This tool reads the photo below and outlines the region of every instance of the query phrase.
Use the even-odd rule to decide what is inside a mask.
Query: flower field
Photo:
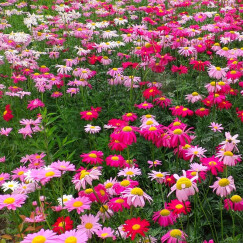
[[[243,29],[243,5],[241,0],[122,0],[118,1],[74,0],[55,0],[51,1],[37,0],[8,0],[0,2],[0,143],[0,243],[71,243],[126,242],[153,243],[157,242],[180,243],[243,243],[243,184],[242,180],[243,100]]]

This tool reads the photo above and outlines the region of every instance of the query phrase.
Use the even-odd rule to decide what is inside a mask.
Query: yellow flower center
[[[128,117],[130,117],[134,114],[130,113],[127,113],[126,116]]]
[[[127,170],[126,175],[134,175],[134,172],[130,171],[128,171]]]
[[[120,184],[121,186],[126,187],[129,185],[130,185],[130,181],[128,180],[123,180]]]
[[[101,190],[99,191],[102,196],[106,195],[105,194],[105,191],[103,190]]]
[[[180,238],[182,234],[182,232],[180,230],[176,229],[170,231],[170,236],[176,238]]]
[[[191,187],[192,186],[192,182],[187,178],[185,177],[183,177],[179,179],[176,183],[176,187],[178,190],[182,190],[182,189]]]
[[[227,51],[229,50],[228,47],[223,47],[222,50]]]
[[[236,74],[236,72],[237,71],[233,70],[229,73],[234,74]]]
[[[142,189],[137,187],[136,187],[131,190],[131,194],[134,195],[143,196],[144,193]]]
[[[45,175],[46,177],[50,177],[55,175],[55,172],[51,171],[47,172]]]
[[[131,132],[132,130],[133,129],[129,126],[125,126],[122,130],[122,131],[127,132]]]
[[[165,100],[165,97],[160,97],[159,100]]]
[[[119,157],[117,156],[113,156],[110,158],[114,161],[118,161],[119,159]]]
[[[59,227],[64,227],[65,226],[65,222],[63,221],[59,223],[58,226]]]
[[[119,69],[117,68],[113,68],[114,71],[117,71]]]
[[[73,203],[73,207],[77,207],[75,208],[80,207],[83,205],[83,202],[79,201],[77,201]]]
[[[209,164],[211,166],[215,166],[217,163],[214,161],[210,161]]]
[[[212,86],[216,86],[216,82],[215,81],[211,81],[213,82],[210,82],[211,87]]]
[[[174,207],[177,209],[182,209],[183,207],[183,205],[182,204],[178,204]]]
[[[224,151],[224,156],[228,156],[232,157],[233,155],[234,154],[230,151],[226,151],[225,153]]]
[[[148,114],[144,116],[147,118],[151,118],[153,116],[149,114]]]
[[[90,189],[86,189],[85,192],[87,194],[91,194],[93,191],[93,189],[89,188]]]
[[[101,237],[105,237],[109,234],[107,233],[103,233],[102,232]]]
[[[138,230],[142,227],[138,224],[134,224],[132,227],[133,230]]]
[[[104,213],[108,211],[108,206],[107,205],[103,205],[102,208],[101,206],[99,211],[102,213]]]
[[[120,203],[120,204],[124,203],[124,200],[122,199],[118,199],[114,202],[116,203]]]
[[[161,178],[165,176],[161,173],[158,173],[157,172],[156,177]]]
[[[86,229],[91,229],[93,226],[93,224],[91,223],[86,223],[85,226]]]
[[[188,50],[189,48],[188,47],[184,47],[184,50]]]
[[[77,243],[77,238],[73,236],[71,236],[65,239],[65,243]]]
[[[149,43],[146,43],[145,46],[147,48],[149,48],[153,46]]]
[[[150,126],[149,131],[156,131],[158,129],[155,127],[151,127]]]
[[[91,174],[85,170],[83,170],[81,171],[80,180],[84,178],[85,176]]]
[[[180,126],[182,124],[179,122],[175,122],[174,121],[173,126]]]
[[[216,70],[219,71],[222,69],[220,67],[216,67]]]
[[[3,115],[6,115],[7,113],[7,111],[4,111]]]
[[[166,216],[170,215],[170,211],[166,209],[164,209],[160,211],[160,215],[162,216]]]
[[[0,181],[4,180],[4,177],[0,177]]]
[[[20,171],[16,174],[21,175],[25,174],[24,173],[24,171]]]
[[[35,237],[34,237],[32,241],[32,243],[45,243],[46,241],[46,237],[40,235]]]
[[[94,153],[90,153],[89,156],[91,158],[97,158],[97,155]]]
[[[152,125],[154,122],[150,120],[146,122],[146,125]]]
[[[198,96],[199,94],[197,92],[193,92],[192,95],[193,96]]]
[[[110,182],[106,184],[105,187],[107,189],[112,187],[113,185],[113,183],[110,183]]]
[[[92,115],[92,112],[87,112],[86,115]]]
[[[192,172],[191,173],[192,176],[196,176],[197,174],[198,173],[194,171]]]
[[[219,183],[219,186],[224,187],[225,187],[230,184],[230,181],[226,178],[222,178],[224,179],[220,179],[218,183]]]
[[[230,199],[232,200],[230,201],[237,203],[242,201],[242,198],[238,195],[233,195]]]
[[[173,134],[178,135],[180,135],[184,132],[180,129],[175,129],[173,132]]]
[[[7,204],[11,204],[15,202],[15,198],[11,197],[8,198],[3,201],[3,203]]]
[[[183,149],[187,149],[191,147],[189,144],[185,144],[185,146],[183,146]]]
[[[149,105],[146,103],[145,102],[142,106],[146,107],[147,106]]]

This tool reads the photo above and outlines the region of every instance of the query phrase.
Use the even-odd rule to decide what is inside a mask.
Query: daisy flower
[[[82,158],[84,159],[82,160],[84,163],[91,164],[102,164],[103,160],[103,152],[101,151],[92,151],[87,154],[83,154],[79,156]]]
[[[189,196],[194,195],[198,190],[197,186],[195,182],[192,182],[197,179],[199,178],[196,176],[190,179],[189,179],[186,177],[186,173],[183,169],[183,176],[180,177],[176,174],[174,174],[174,178],[177,180],[175,186],[174,184],[171,188],[171,192],[168,195],[168,196],[174,192],[175,190],[176,192],[176,196],[179,201],[185,201],[187,200]]]
[[[202,96],[197,93],[198,92],[193,92],[193,93],[186,95],[186,100],[189,102],[194,103],[200,100],[202,100]]]
[[[223,166],[224,166],[222,161],[221,161],[217,158],[214,156],[213,156],[209,158],[201,158],[200,161],[202,164],[203,165],[207,167],[208,169],[209,170],[210,170],[213,175],[217,175],[218,172],[223,172]]]
[[[120,171],[119,170],[118,176],[122,176],[127,177],[128,180],[130,178],[133,177],[140,175],[141,175],[141,170],[137,168],[135,168],[134,166],[130,168],[126,168]]]
[[[151,180],[157,180],[155,181],[161,184],[165,182],[165,179],[168,174],[169,176],[169,173],[168,172],[164,172],[156,171],[152,170],[152,173],[148,173],[150,179],[151,177]]]
[[[153,161],[148,161],[149,166],[150,164],[149,168],[155,167],[161,165],[162,165],[161,161],[157,160]]]
[[[134,187],[136,188],[128,188],[121,192],[123,198],[127,198],[127,201],[128,205],[131,205],[135,207],[144,207],[145,205],[145,200],[149,201],[150,202],[154,200],[148,195],[140,188],[138,187]]]
[[[98,237],[104,240],[104,239],[108,238],[112,238],[114,241],[116,238],[114,234],[114,231],[109,227],[105,227],[102,229],[97,231],[96,233]]]
[[[153,104],[149,103],[145,101],[145,102],[142,103],[138,105],[136,103],[134,106],[140,109],[149,109],[153,107]]]
[[[212,128],[210,129],[214,132],[218,132],[216,131],[221,132],[221,130],[225,129],[222,127],[222,124],[214,123],[216,122],[211,122],[209,128]]]
[[[121,211],[122,212],[125,208],[129,209],[131,207],[127,204],[127,200],[128,199],[119,197],[115,197],[111,199],[108,203],[109,207],[115,212]]]
[[[145,231],[146,233],[149,229],[148,226],[150,226],[149,222],[146,220],[145,219],[141,220],[141,218],[137,217],[139,218],[133,218],[125,221],[125,224],[123,225],[124,229],[124,233],[125,232],[127,233],[127,237],[131,236],[131,238],[132,242],[135,238],[137,234],[141,235],[141,236],[145,237]]]
[[[74,198],[73,197],[72,195],[63,195],[61,199],[61,197],[57,199],[59,205],[62,206],[63,206],[62,203],[63,201],[63,205],[64,204]]]
[[[231,151],[235,149],[237,151],[239,151],[237,147],[237,143],[241,142],[239,141],[241,140],[237,140],[237,139],[239,135],[237,134],[233,136],[229,133],[231,132],[225,132],[225,134],[226,140],[220,143],[221,144],[223,145],[222,148],[227,150]]]
[[[37,233],[29,234],[20,242],[23,243],[37,243],[41,242],[56,243],[58,240],[58,236],[51,230],[46,230],[42,229]]]
[[[85,231],[79,230],[69,230],[59,236],[57,241],[55,242],[62,243],[86,243],[88,240],[87,233],[86,235]]]
[[[57,162],[53,162],[50,166],[52,168],[62,171],[75,171],[75,165],[72,164],[68,161],[60,161],[58,160]]]
[[[12,130],[12,128],[1,128],[0,133],[1,135],[8,136],[9,134]]]
[[[136,120],[137,119],[137,115],[134,113],[126,113],[122,116],[122,120],[127,121],[127,122],[130,121],[132,122]]]
[[[190,212],[191,210],[190,202],[189,201],[181,202],[179,200],[175,199],[176,200],[173,200],[167,205],[169,210],[171,210],[174,214],[178,215],[182,213],[186,215],[186,214]]]
[[[0,186],[5,183],[5,181],[10,179],[10,174],[6,173],[1,173],[0,176]]]
[[[8,191],[10,189],[12,191],[13,191],[17,188],[19,187],[19,182],[12,180],[14,181],[9,181],[2,184],[1,186],[4,192]]]
[[[125,159],[120,155],[111,155],[106,158],[106,163],[108,166],[115,167],[123,167],[125,162]]]
[[[107,220],[105,219],[109,219],[114,213],[109,207],[109,205],[105,204],[103,204],[100,208],[96,216],[97,216],[102,219],[103,223]]]
[[[220,151],[216,154],[216,158],[220,158],[218,159],[223,162],[224,165],[233,166],[234,166],[241,161],[241,155],[236,155],[231,152],[232,151],[218,150]]]
[[[232,210],[237,211],[243,211],[243,200],[241,196],[237,195],[234,195],[230,198],[228,198],[224,200],[224,206],[228,211],[231,207]]]
[[[98,126],[94,126],[90,124],[85,125],[87,126],[83,126],[86,128],[84,129],[86,133],[95,134],[95,133],[99,133],[99,132],[101,129],[102,128]]]
[[[22,204],[24,204],[27,197],[27,196],[22,194],[18,194],[14,195],[15,194],[9,195],[11,194],[7,194],[5,195],[0,195],[0,210],[1,210],[6,207],[7,209],[12,210],[16,210],[16,208],[18,208],[22,206]]]
[[[98,223],[99,219],[99,217],[91,214],[87,215],[83,215],[79,218],[81,218],[81,225],[78,225],[77,228],[79,230],[86,232],[87,235],[89,239],[91,239],[93,234],[96,234],[101,228],[101,224]]]
[[[227,68],[216,67],[212,65],[210,65],[208,69],[208,73],[209,77],[214,78],[216,78],[218,80],[224,78],[226,75],[226,71],[229,69]]]
[[[165,242],[176,243],[186,243],[186,239],[187,235],[182,231],[178,229],[173,229],[169,231],[169,232],[162,236],[161,241],[161,243]]]
[[[190,156],[190,162],[192,162],[195,156],[196,157],[200,158],[205,157],[207,157],[204,154],[207,150],[201,147],[200,147],[194,146],[196,147],[191,147],[187,149],[187,151],[186,155],[189,156]]]
[[[172,213],[173,212],[169,210],[167,206],[165,206],[165,208],[159,211],[153,213],[153,218],[152,218],[154,222],[158,222],[160,226],[165,227],[170,226],[168,225],[173,225],[176,221],[177,215]]]
[[[56,221],[52,226],[53,226],[53,231],[57,233],[58,234],[64,233],[65,231],[69,231],[73,229],[73,222],[68,215],[67,217],[63,218],[65,217],[59,217]]]
[[[78,215],[79,214],[83,212],[85,211],[83,210],[88,210],[90,209],[91,201],[86,197],[79,197],[77,198],[73,198],[66,202],[65,205],[64,209],[67,209],[69,213],[70,212],[73,210],[77,210]]]
[[[217,177],[218,180],[211,186],[209,187],[214,189],[212,190],[215,191],[216,189],[216,194],[222,197],[226,197],[228,195],[234,190],[236,190],[233,177],[231,176],[227,177],[229,178],[221,178]]]
[[[27,109],[28,109],[32,110],[37,108],[40,107],[44,107],[45,105],[42,101],[38,99],[34,99],[34,100],[29,101],[29,103],[27,107]]]

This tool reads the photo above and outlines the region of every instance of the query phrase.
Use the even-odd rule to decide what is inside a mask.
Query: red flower
[[[5,110],[3,114],[3,119],[8,122],[10,120],[14,117],[12,114],[12,110],[10,108],[10,104],[8,104],[7,106],[6,104]]]
[[[193,65],[193,69],[195,69],[199,71],[205,71],[205,66],[207,66],[211,63],[209,61],[205,61],[205,62],[195,60],[191,60],[190,63],[191,64]]]
[[[53,229],[52,230],[58,234],[61,234],[65,232],[73,229],[73,222],[68,215],[65,219],[65,221],[63,217],[59,217],[56,222],[52,225],[53,227]]]
[[[143,96],[146,98],[144,99],[148,99],[152,96],[153,97],[157,95],[161,95],[163,93],[156,87],[153,87],[149,88],[145,90],[144,89]]]
[[[100,62],[102,58],[102,56],[97,56],[93,55],[89,57],[88,56],[88,60],[89,64],[94,65],[97,61]]]
[[[236,112],[238,117],[240,118],[241,122],[243,122],[243,110],[238,110],[237,108],[237,112]]]
[[[176,199],[174,200],[173,200],[169,203],[168,204],[168,209],[170,209],[174,214],[178,214],[177,215],[182,213],[186,215],[186,214],[190,212],[191,208],[190,207],[190,202],[188,201],[186,201],[183,203]]]
[[[135,238],[137,234],[140,234],[141,236],[145,236],[145,234],[143,234],[149,230],[148,226],[150,225],[148,221],[144,219],[145,220],[141,220],[139,216],[138,218],[133,218],[129,220],[126,220],[124,225],[123,225],[125,233],[126,231],[127,233],[128,238],[130,235],[131,237],[132,242]]]
[[[179,74],[179,75],[188,73],[188,68],[185,66],[181,65],[178,67],[174,65],[173,65],[171,69],[172,72],[178,72]]]
[[[232,103],[228,102],[230,101],[224,100],[226,101],[222,101],[222,102],[218,104],[219,109],[222,110],[222,109],[226,109],[226,110],[231,108],[232,107]]]
[[[210,112],[210,110],[205,108],[200,108],[196,110],[195,113],[196,115],[201,117],[208,116]]]

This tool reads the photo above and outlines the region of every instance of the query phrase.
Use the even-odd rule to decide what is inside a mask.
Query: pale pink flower
[[[124,169],[119,171],[118,176],[123,176],[128,178],[128,179],[132,177],[134,177],[140,175],[141,175],[141,170],[137,168],[135,168],[134,166],[130,168],[126,168]]]
[[[210,129],[214,132],[218,132],[216,131],[221,132],[221,130],[225,129],[222,127],[222,124],[214,123],[216,122],[211,122],[209,128],[212,128]]]
[[[12,130],[12,128],[1,128],[0,133],[1,135],[8,136],[9,134]]]
[[[214,78],[216,78],[218,80],[224,78],[226,75],[226,71],[228,71],[228,68],[214,67],[216,66],[210,65],[208,69],[208,73],[209,77]]]
[[[145,201],[149,201],[150,202],[154,200],[148,195],[140,188],[138,187],[134,187],[136,188],[128,188],[121,192],[123,198],[127,198],[127,201],[128,205],[131,205],[135,207],[144,207],[145,205]]]
[[[214,189],[212,190],[215,191],[216,189],[216,194],[222,197],[226,197],[228,195],[234,190],[236,190],[233,177],[231,176],[227,177],[229,178],[221,178],[217,177],[218,180],[211,186],[209,187]]]

